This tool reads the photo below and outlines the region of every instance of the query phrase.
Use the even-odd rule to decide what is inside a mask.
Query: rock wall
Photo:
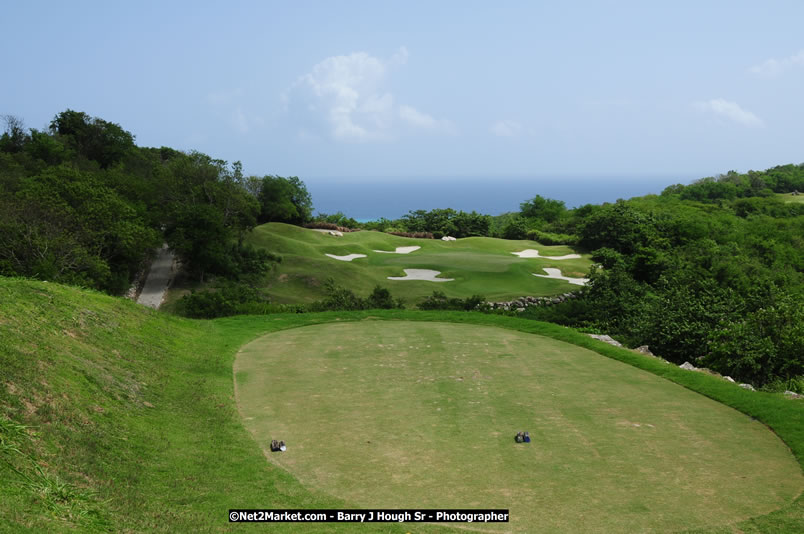
[[[526,308],[533,306],[547,306],[561,303],[571,299],[578,298],[579,294],[575,292],[564,293],[564,294],[547,297],[524,296],[510,301],[492,302],[487,302],[486,305],[489,309],[499,309],[509,311],[523,312]]]

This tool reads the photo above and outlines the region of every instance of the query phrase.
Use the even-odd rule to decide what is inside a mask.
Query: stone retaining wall
[[[580,296],[577,292],[569,292],[563,294],[547,297],[524,296],[510,301],[492,302],[487,302],[486,305],[489,309],[499,309],[509,311],[513,310],[518,312],[522,312],[527,308],[533,306],[547,306],[561,303],[567,300],[577,298]]]

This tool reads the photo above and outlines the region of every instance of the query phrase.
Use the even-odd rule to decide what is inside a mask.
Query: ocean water
[[[396,219],[413,210],[423,209],[450,208],[493,215],[519,210],[519,205],[537,195],[564,201],[568,208],[589,204],[599,204],[649,194],[659,194],[667,185],[691,182],[696,176],[654,176],[647,177],[565,176],[556,178],[548,177],[451,177],[352,179],[342,178],[309,178],[303,179],[313,199],[315,212],[331,214],[339,211],[360,221],[376,220],[381,217]]]

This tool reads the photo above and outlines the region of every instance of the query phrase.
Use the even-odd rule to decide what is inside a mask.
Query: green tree
[[[89,160],[97,162],[101,168],[107,168],[119,162],[128,150],[134,147],[134,136],[118,125],[98,118],[93,118],[82,112],[77,112],[69,109],[55,116],[50,125],[51,132],[65,139],[67,145]]]
[[[550,223],[554,222],[566,214],[565,202],[558,200],[544,198],[537,194],[535,197],[530,200],[520,204],[520,213],[524,218],[540,219]]]
[[[6,125],[5,131],[0,138],[0,151],[5,152],[14,153],[21,152],[30,138],[29,134],[25,131],[24,122],[19,118],[12,115],[5,115],[1,117]]]
[[[528,227],[526,221],[520,217],[516,217],[511,219],[502,230],[501,238],[512,240],[522,240],[527,238]]]
[[[158,243],[157,232],[148,227],[132,206],[114,190],[106,186],[98,175],[62,165],[55,167],[49,167],[39,175],[26,179],[16,197],[27,204],[38,204],[47,212],[39,212],[44,224],[61,225],[62,231],[70,234],[98,259],[108,267],[108,273],[103,279],[95,278],[90,285],[116,294],[128,288],[129,282],[146,252]]]
[[[303,182],[297,177],[265,176],[262,181],[262,185],[259,192],[259,199],[261,210],[259,218],[260,222],[283,222],[293,224],[301,224],[310,220],[312,213],[312,199]]]
[[[395,300],[388,289],[377,285],[369,296],[366,301],[366,307],[369,309],[386,309],[401,308],[403,307],[400,301]]]
[[[632,254],[642,247],[657,245],[660,237],[657,227],[657,222],[653,216],[624,201],[618,201],[593,212],[587,217],[579,228],[580,244],[591,251],[605,246],[624,254]]]
[[[229,252],[229,242],[231,235],[224,223],[223,213],[210,204],[185,205],[178,214],[171,226],[167,227],[166,234],[168,244],[178,254],[188,271],[203,282],[206,274],[210,273],[219,274],[228,274],[234,270],[234,265]]]
[[[22,276],[65,283],[94,287],[100,287],[108,280],[110,272],[108,265],[90,251],[77,237],[77,225],[63,206],[54,206],[38,200],[0,196],[0,274],[8,276]]]
[[[399,220],[407,232],[431,232],[437,238],[447,235],[459,238],[474,236],[488,236],[491,225],[491,217],[474,211],[468,213],[447,208],[446,209],[420,210],[411,211]]]

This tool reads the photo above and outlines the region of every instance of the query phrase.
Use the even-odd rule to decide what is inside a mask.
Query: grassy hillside
[[[543,335],[575,344],[652,372],[733,407],[769,425],[790,446],[800,465],[804,458],[804,406],[779,395],[748,392],[713,377],[679,370],[658,360],[611,347],[556,325],[481,314],[401,311],[236,317],[212,321],[190,321],[147,310],[130,302],[59,285],[0,277],[0,531],[7,532],[197,532],[241,531],[243,527],[229,525],[225,513],[231,507],[355,507],[346,496],[327,495],[303,485],[287,471],[265,461],[262,450],[244,428],[234,400],[232,366],[239,347],[265,333],[319,323],[381,319],[460,322],[500,327]],[[802,498],[778,511],[711,532],[801,532],[804,522]],[[386,524],[370,529],[347,525],[304,526],[292,523],[271,525],[271,532],[455,532],[444,527]],[[694,455],[694,444],[679,444]]]
[[[260,449],[242,427],[233,399],[232,362],[237,347],[263,329],[256,320],[249,323],[194,322],[153,312],[127,301],[54,284],[0,278],[0,515],[0,532],[214,532],[229,531],[226,512],[231,507],[321,507],[344,506],[341,501],[309,492],[287,473],[266,462]],[[285,524],[271,530],[279,532],[299,532],[298,525]],[[387,532],[405,532],[390,525]]]
[[[270,223],[256,228],[249,238],[250,243],[282,256],[284,260],[266,281],[269,294],[279,303],[311,302],[322,297],[321,281],[331,275],[339,285],[365,295],[377,284],[388,287],[394,295],[404,298],[411,305],[438,289],[450,296],[465,298],[479,293],[492,301],[527,295],[548,295],[566,292],[579,288],[564,281],[533,277],[532,273],[544,274],[543,267],[560,268],[565,276],[582,277],[589,273],[590,259],[551,260],[547,258],[522,259],[510,253],[535,248],[544,256],[560,256],[576,252],[565,246],[544,246],[532,241],[515,241],[478,237],[449,242],[439,240],[406,238],[370,231],[348,233],[341,237],[334,237],[320,232],[280,223]],[[442,271],[440,277],[453,278],[454,282],[438,283],[419,281],[390,281],[387,276],[403,276],[405,267]],[[408,254],[381,254],[373,250],[391,251],[405,246],[420,246],[420,249]],[[325,254],[344,256],[350,254],[364,254],[368,256],[347,262],[329,258]]]

